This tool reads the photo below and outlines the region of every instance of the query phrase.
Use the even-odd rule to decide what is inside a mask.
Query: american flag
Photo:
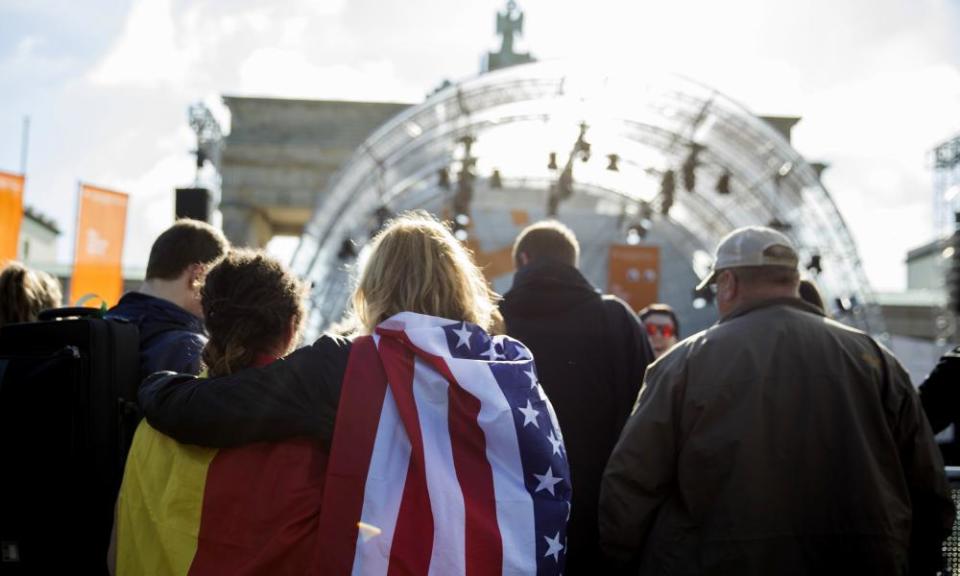
[[[403,312],[380,324],[374,336],[354,341],[340,400],[321,513],[320,567],[325,574],[550,575],[562,574],[566,550],[565,529],[570,510],[571,483],[562,437],[553,411],[538,382],[532,355],[520,342],[504,336],[491,337],[474,324]]]

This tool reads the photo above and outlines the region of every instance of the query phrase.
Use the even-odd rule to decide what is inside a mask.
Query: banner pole
[[[25,115],[23,119],[22,136],[20,161],[20,174],[26,177],[27,169],[28,147],[29,142],[30,120],[29,115]]]

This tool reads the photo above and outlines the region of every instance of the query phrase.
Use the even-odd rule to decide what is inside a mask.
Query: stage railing
[[[943,542],[944,576],[960,575],[960,513],[955,520],[952,534]],[[945,469],[950,486],[955,507],[960,511],[960,467],[954,466],[947,466]]]

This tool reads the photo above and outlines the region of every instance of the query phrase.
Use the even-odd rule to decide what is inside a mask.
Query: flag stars
[[[540,428],[537,419],[539,411],[533,408],[530,399],[527,399],[526,407],[522,407],[516,408],[524,415],[524,421],[523,426],[526,427],[527,425],[532,423],[536,428]]]
[[[564,549],[564,545],[560,541],[560,534],[559,530],[553,538],[545,535],[544,537],[547,543],[548,548],[543,558],[553,556],[555,561],[559,561],[559,555]]]
[[[552,467],[549,467],[544,475],[534,474],[538,481],[539,482],[537,488],[535,489],[535,493],[546,489],[551,495],[555,495],[554,486],[561,482],[563,478],[559,477],[553,476]]]
[[[486,355],[489,361],[494,361],[502,359],[502,355],[497,352],[495,343],[491,339],[489,349],[482,354]]]
[[[562,456],[563,441],[562,438],[555,436],[552,429],[547,436],[548,441],[551,443],[552,447],[553,454]],[[528,402],[529,405],[529,399]]]
[[[530,388],[535,389],[537,385],[537,378],[535,373],[532,368],[524,372],[527,377],[529,378],[530,382]]]
[[[469,340],[471,336],[471,332],[466,328],[465,321],[459,329],[454,328],[452,331],[458,337],[458,341],[455,348],[459,348],[461,346],[466,346],[468,351],[470,350],[470,344]]]

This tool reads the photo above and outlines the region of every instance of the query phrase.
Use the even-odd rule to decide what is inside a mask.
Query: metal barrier
[[[944,542],[942,547],[945,572],[944,576],[955,575],[960,575],[960,515],[959,513],[955,520],[952,533]],[[948,466],[945,469],[951,489],[953,501],[956,508],[960,512],[960,467]]]

